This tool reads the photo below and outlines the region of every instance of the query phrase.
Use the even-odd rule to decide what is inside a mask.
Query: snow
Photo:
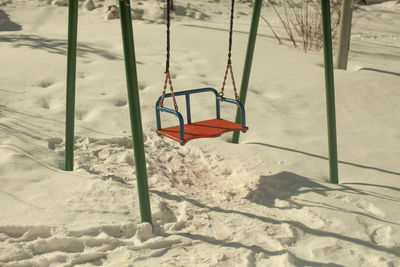
[[[73,172],[63,172],[65,103],[66,45],[68,10],[63,0],[0,1],[0,197],[0,266],[152,266],[400,266],[399,160],[400,156],[399,112],[400,40],[400,5],[394,1],[359,7],[355,10],[348,71],[335,70],[335,79],[340,185],[329,184],[323,56],[321,51],[305,52],[288,46],[279,46],[265,23],[261,20],[246,105],[248,132],[241,135],[239,146],[229,143],[230,133],[214,139],[196,139],[183,146],[156,135],[154,104],[162,90],[165,53],[165,28],[161,1],[132,1],[134,33],[147,166],[153,221],[153,225],[140,222],[130,130],[120,26],[119,19],[104,19],[114,1],[80,1],[78,32],[75,159]],[[175,90],[221,86],[227,58],[229,1],[182,1],[176,1],[171,30],[171,71]],[[240,84],[252,9],[251,1],[237,1],[232,63],[236,84]],[[209,119],[214,113],[212,98],[200,95],[192,98],[192,120]],[[285,34],[272,10],[265,3],[262,12],[281,36]],[[235,114],[234,106],[222,105],[222,117],[232,120]],[[176,123],[173,117],[163,114],[165,125]],[[227,96],[234,96],[229,85],[225,90]],[[181,98],[178,102],[184,113],[184,106]]]

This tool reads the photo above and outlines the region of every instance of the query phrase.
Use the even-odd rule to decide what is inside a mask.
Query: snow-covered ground
[[[215,139],[193,140],[183,147],[172,141],[156,136],[154,104],[162,90],[165,53],[165,27],[163,23],[163,1],[132,0],[134,33],[154,230],[147,224],[140,224],[127,100],[120,25],[119,20],[104,20],[108,5],[115,1],[94,1],[95,7],[92,11],[82,1],[79,13],[77,76],[75,172],[63,172],[67,19],[68,9],[62,1],[16,0],[0,0],[0,266],[252,266],[400,266],[400,112],[400,5],[394,1],[368,6],[359,6],[354,15],[357,20],[353,29],[348,71],[335,71],[335,78],[340,185],[329,184],[323,58],[322,51],[305,53],[300,49],[278,45],[266,24],[261,20],[246,105],[249,132],[241,135],[240,145],[228,144],[231,133]],[[171,69],[175,91],[210,86],[220,89],[227,57],[229,1],[202,1],[176,0],[172,24],[172,46]],[[251,1],[237,1],[232,63],[238,85],[240,83],[252,10]],[[213,115],[213,100],[192,97],[193,120],[206,119]],[[284,32],[271,8],[264,4],[262,12],[282,37]],[[233,120],[235,109],[225,104],[222,110],[223,117]],[[231,87],[227,87],[226,96],[232,96]]]

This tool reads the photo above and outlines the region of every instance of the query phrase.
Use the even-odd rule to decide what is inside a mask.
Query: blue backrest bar
[[[186,96],[187,119],[187,123],[190,124],[191,122],[190,96],[192,94],[207,92],[213,92],[216,98],[216,116],[219,120],[220,118],[220,104],[218,100],[218,93],[216,89],[208,87],[209,88],[203,88],[193,89],[182,91],[174,92],[175,96],[179,96],[184,95]],[[159,110],[158,112],[156,108],[157,128],[161,130],[161,124],[159,118]],[[162,96],[160,96],[156,102],[156,107],[160,105],[159,104],[162,98]],[[166,95],[165,93],[165,98],[173,97],[171,93],[167,93]]]
[[[193,89],[182,91],[174,92],[175,96],[185,95],[196,94],[194,93],[210,92],[214,93],[216,97],[218,97],[218,93],[216,89],[212,88],[208,87],[210,88],[205,88]],[[165,98],[167,98],[172,96],[171,93],[167,93],[166,95],[165,93]],[[158,105],[161,100],[162,96],[160,96],[156,103]]]

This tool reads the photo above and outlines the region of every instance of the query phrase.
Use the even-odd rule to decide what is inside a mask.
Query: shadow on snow
[[[63,55],[67,55],[67,40],[63,39],[47,38],[40,36],[36,35],[32,35],[22,34],[20,35],[15,34],[11,35],[2,35],[0,38],[0,42],[6,42],[11,43],[13,47],[17,48],[22,47],[26,47],[34,49],[40,49],[50,53],[54,53]],[[87,43],[78,42],[77,47],[77,56],[81,57],[85,57],[89,54],[95,54],[109,60],[121,60],[122,57],[109,52],[103,49],[97,48]]]
[[[6,13],[2,10],[0,10],[0,32],[3,31],[18,31],[22,30],[22,26],[10,20],[8,14]]]

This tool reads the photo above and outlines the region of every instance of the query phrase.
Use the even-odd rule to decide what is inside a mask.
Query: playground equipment
[[[217,137],[224,133],[234,131],[239,131],[246,132],[248,128],[246,124],[244,107],[239,100],[233,74],[231,58],[234,11],[235,0],[231,0],[230,28],[229,35],[228,58],[227,65],[223,82],[221,89],[219,93],[213,88],[204,88],[187,90],[178,92],[174,92],[169,69],[170,65],[170,19],[171,1],[167,0],[167,48],[166,61],[165,80],[162,94],[156,102],[156,112],[157,134],[165,136],[179,142],[183,145],[190,140],[200,138],[210,138]],[[199,122],[192,123],[191,116],[190,95],[204,92],[211,92],[215,94],[216,104],[216,118]],[[241,124],[228,121],[221,118],[220,106],[220,102],[232,103],[237,105],[241,116]],[[177,116],[180,125],[165,128],[161,128],[161,120],[160,112],[166,112]],[[186,99],[187,124],[184,124],[184,120],[182,115],[178,110],[178,106],[176,100],[176,96],[184,95]],[[224,89],[228,74],[230,71],[235,98],[234,99],[224,97]],[[165,98],[173,97],[174,110],[163,106]],[[171,93],[166,94],[166,89],[169,84]]]
[[[151,213],[144,148],[139,96],[133,35],[130,0],[119,0],[120,16],[124,55],[129,108],[137,182],[141,221],[151,223]],[[68,33],[67,70],[66,95],[66,120],[65,143],[65,170],[69,171],[73,170],[75,98],[76,66],[77,25],[78,13],[78,0],[69,0]],[[330,183],[338,183],[338,179],[335,107],[334,94],[332,48],[330,17],[330,0],[321,0],[322,18],[324,41],[325,78],[326,90],[327,114],[329,150]],[[222,122],[221,126],[225,127],[230,131],[234,131],[233,142],[237,144],[239,137],[239,131],[247,130],[245,124],[244,107],[258,26],[262,0],[254,0],[252,18],[239,98],[229,100],[216,93],[215,89],[205,88],[180,92],[175,95],[185,95],[190,107],[188,95],[208,91],[216,94],[216,111],[218,120],[218,103],[222,100],[238,105],[235,127],[232,126],[233,122]],[[187,141],[194,138],[182,137],[179,129],[179,140]],[[190,108],[188,114],[188,122],[190,125]],[[215,121],[211,120],[207,126],[213,125]],[[229,60],[225,76],[225,78],[229,69]],[[172,93],[166,95],[163,97],[172,97]],[[210,135],[209,129],[206,134]]]

